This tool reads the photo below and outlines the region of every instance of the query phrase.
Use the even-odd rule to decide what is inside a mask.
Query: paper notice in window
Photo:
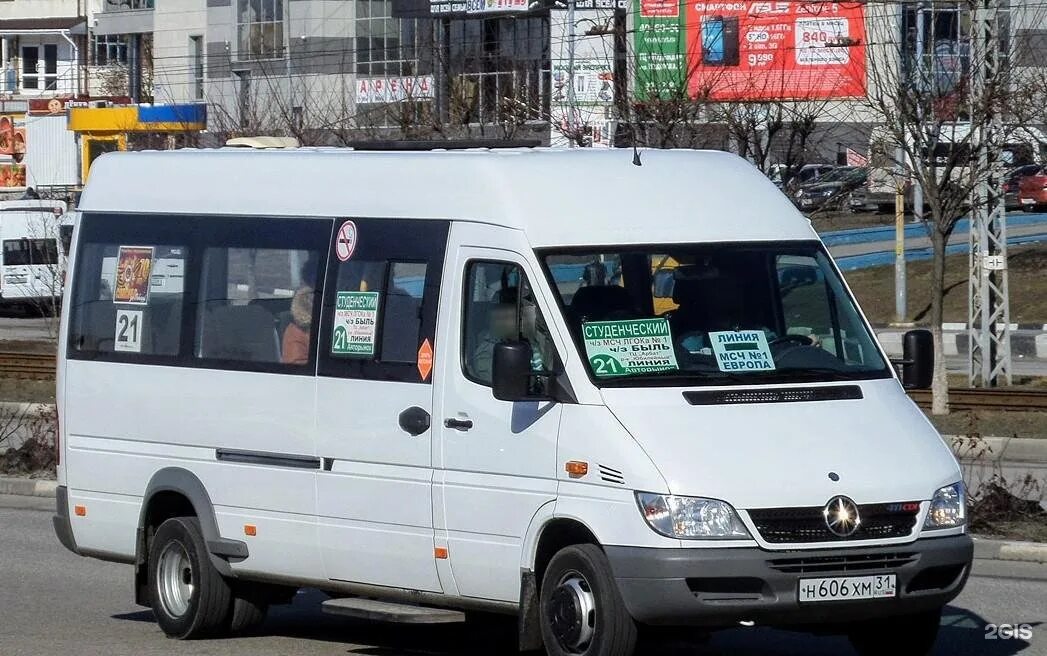
[[[775,366],[765,334],[762,330],[746,330],[744,331],[731,331],[709,332],[708,335],[719,369],[726,372],[738,372],[775,370]]]

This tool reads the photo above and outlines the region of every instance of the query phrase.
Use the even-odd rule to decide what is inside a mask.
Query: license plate
[[[820,578],[807,578],[799,580],[798,595],[798,601],[803,602],[834,601],[858,599],[892,598],[896,596],[896,574],[891,574],[865,576]]]

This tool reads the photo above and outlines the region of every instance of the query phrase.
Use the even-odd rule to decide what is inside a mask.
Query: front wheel
[[[634,652],[637,635],[636,625],[626,608],[616,586],[608,560],[600,548],[590,544],[568,546],[556,553],[550,561],[543,577],[540,592],[540,627],[546,651],[551,656],[630,656]]]
[[[168,637],[183,639],[207,637],[224,631],[231,611],[232,597],[229,585],[211,563],[198,519],[194,517],[176,517],[165,521],[159,526],[151,541],[149,552],[149,576],[152,607],[159,625]]]
[[[848,636],[852,645],[860,656],[925,656],[931,652],[936,641],[941,619],[941,609],[934,611],[861,623],[851,629]]]

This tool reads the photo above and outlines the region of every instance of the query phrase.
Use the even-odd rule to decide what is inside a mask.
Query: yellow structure
[[[70,107],[68,113],[68,129],[79,135],[81,146],[81,182],[86,182],[92,162],[100,155],[109,152],[126,150],[129,133],[151,133],[172,135],[198,132],[206,129],[206,104],[173,104],[169,105],[137,105],[94,107]]]

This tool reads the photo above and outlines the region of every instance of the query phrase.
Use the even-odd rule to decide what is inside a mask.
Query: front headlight
[[[928,530],[951,528],[961,526],[965,523],[966,515],[966,505],[965,490],[963,482],[959,482],[943,487],[936,491],[931,500],[928,514],[923,529]]]
[[[704,538],[733,539],[749,539],[750,535],[733,508],[725,502],[719,500],[693,497],[687,497],[637,492],[636,497],[642,514],[649,525],[657,532],[668,537],[683,539]]]

